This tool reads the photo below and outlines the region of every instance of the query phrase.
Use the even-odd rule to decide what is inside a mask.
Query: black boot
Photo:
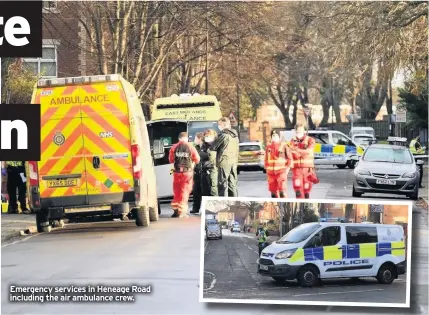
[[[305,199],[309,199],[309,193],[305,193]]]
[[[282,191],[280,191],[279,194],[280,198],[285,198],[285,193]]]
[[[275,193],[271,193],[271,197],[273,198],[277,198],[277,195]]]
[[[299,191],[294,192],[296,193],[296,198],[300,198],[301,196],[301,192]]]
[[[171,218],[175,218],[179,217],[179,214],[178,210],[174,210],[174,212],[171,217]]]

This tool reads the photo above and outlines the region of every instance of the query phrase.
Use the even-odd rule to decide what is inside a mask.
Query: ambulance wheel
[[[340,169],[345,169],[347,165],[346,165],[340,164],[342,165],[335,165]]]
[[[157,222],[159,219],[159,209],[158,205],[155,207],[150,207],[149,209],[149,213],[150,221],[155,222]]]
[[[377,275],[377,279],[380,284],[391,284],[397,276],[397,271],[395,266],[391,263],[384,263],[380,268]]]
[[[276,283],[280,284],[284,284],[286,282],[286,278],[280,277],[272,277],[275,281]]]
[[[354,185],[353,184],[352,192],[352,196],[355,197],[361,197],[362,195],[362,193],[360,193],[356,192]]]
[[[314,267],[310,265],[306,265],[308,266],[304,266],[299,270],[297,278],[300,285],[304,287],[311,287],[316,285],[320,283],[319,274],[318,270]]]
[[[52,227],[47,217],[44,213],[37,213],[36,216],[36,224],[38,233],[47,233],[51,232],[52,228]]]
[[[140,207],[135,209],[136,223],[137,226],[142,227],[146,227],[150,225],[150,218],[149,209],[146,207]]]

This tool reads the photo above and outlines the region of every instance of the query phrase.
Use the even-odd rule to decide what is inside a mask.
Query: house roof
[[[216,213],[209,210],[206,210],[205,213],[208,214],[214,214],[212,215],[216,214]]]

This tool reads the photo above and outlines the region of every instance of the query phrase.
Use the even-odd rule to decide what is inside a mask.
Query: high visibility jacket
[[[24,162],[22,161],[5,161],[5,163],[6,167],[10,166],[11,167],[20,167],[24,166]]]
[[[413,139],[410,143],[409,148],[412,154],[420,154],[424,153],[424,150],[420,144],[421,143],[418,143],[416,139]]]
[[[258,239],[258,243],[265,243],[267,240],[266,234],[265,230],[261,230],[260,232],[259,230]]]
[[[287,144],[283,142],[272,142],[267,145],[266,149],[265,160],[265,168],[268,174],[271,172],[279,171],[288,167],[292,167],[292,155]]]
[[[293,163],[293,168],[310,168],[314,167],[314,154],[315,140],[309,136],[305,135],[303,139],[300,139],[296,137],[293,137],[290,142],[289,145],[292,151]],[[300,152],[293,151],[299,148]]]

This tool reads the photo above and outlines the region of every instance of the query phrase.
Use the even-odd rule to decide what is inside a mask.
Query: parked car
[[[242,171],[261,171],[266,172],[264,165],[265,153],[264,149],[261,143],[257,142],[245,142],[239,144],[239,152],[238,171],[239,174]]]
[[[420,160],[416,161],[408,148],[403,146],[383,144],[375,144],[368,147],[354,170],[354,177],[352,193],[353,197],[359,197],[366,193],[377,193],[398,194],[405,195],[414,200],[418,200],[419,188],[419,180],[420,176],[418,166],[425,163]]]
[[[222,231],[221,227],[217,224],[211,224],[206,227],[206,238],[207,240],[214,239],[222,239]]]

